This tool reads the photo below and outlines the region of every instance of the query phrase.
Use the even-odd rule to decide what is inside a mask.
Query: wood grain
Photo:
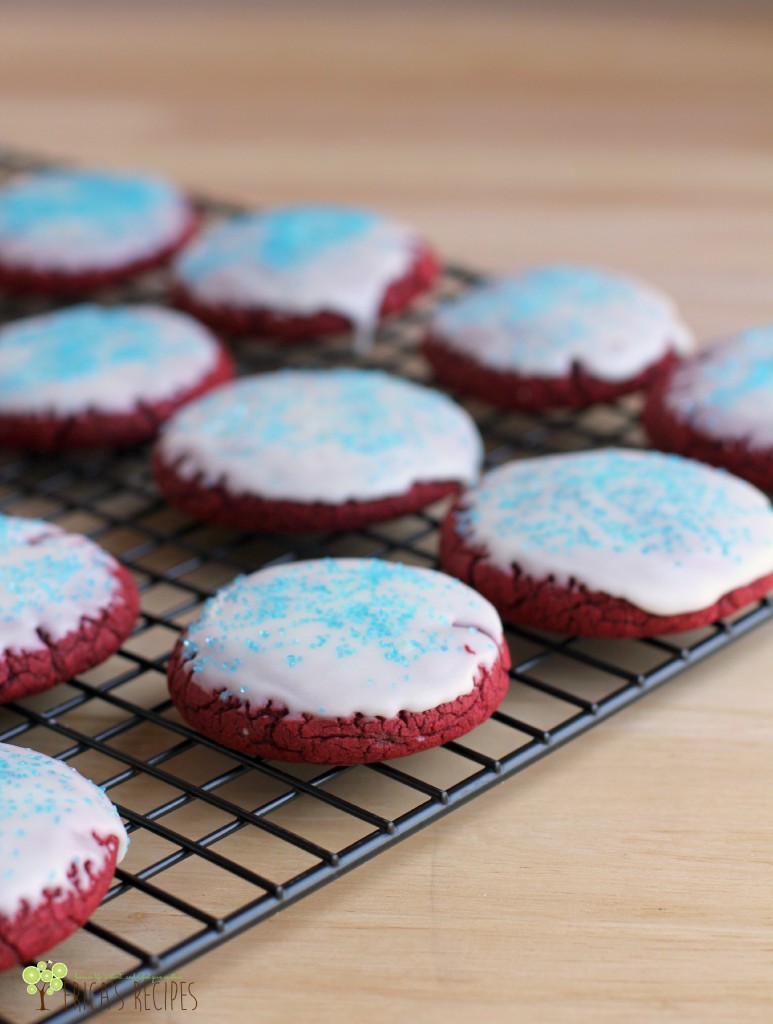
[[[419,224],[449,256],[488,268],[559,259],[596,262],[642,274],[672,291],[703,339],[773,316],[773,19],[764,15],[680,15],[548,10],[520,13],[508,7],[377,6],[77,5],[5,9],[0,34],[0,125],[7,145],[111,164],[156,167],[203,191],[257,203],[319,198],[372,203]],[[773,1017],[773,796],[771,631],[768,627],[505,785],[332,886],[180,972],[195,984],[201,1020],[359,1024],[419,1016],[423,1021],[658,1022],[769,1022]],[[239,895],[182,870],[176,884],[213,905]],[[124,923],[141,940],[161,924],[149,899]],[[1,979],[2,1011],[28,1016],[23,986]],[[84,935],[78,957],[98,970],[97,945]],[[168,1021],[197,1020],[188,1012],[163,1014]],[[114,1019],[142,1015],[128,1004]],[[208,823],[178,820],[193,833]],[[80,766],[101,773],[97,757]]]

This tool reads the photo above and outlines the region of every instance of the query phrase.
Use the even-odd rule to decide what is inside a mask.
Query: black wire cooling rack
[[[50,692],[0,708],[0,740],[31,746],[68,762],[105,787],[131,831],[131,849],[101,907],[83,930],[57,948],[57,958],[109,982],[110,999],[132,999],[136,988],[159,976],[168,976],[195,957],[237,935],[518,772],[771,617],[768,599],[734,617],[688,635],[639,641],[586,641],[509,627],[513,665],[511,690],[498,712],[462,740],[394,762],[349,768],[314,768],[253,760],[199,736],[183,723],[167,696],[163,669],[177,635],[215,588],[237,575],[270,563],[319,556],[373,556],[435,567],[437,530],[444,506],[357,531],[289,538],[245,534],[193,522],[164,505],[149,475],[147,448],[118,453],[96,452],[35,457],[0,451],[0,509],[6,513],[43,517],[94,538],[131,568],[142,592],[142,618],[132,638],[105,664]],[[465,400],[486,439],[488,465],[544,452],[644,443],[637,424],[638,400],[633,398],[580,413],[531,416],[498,411]],[[354,358],[348,338],[284,349],[255,341],[235,345],[241,371],[257,372],[285,365],[373,365],[424,382],[429,374],[417,352],[426,306],[384,326],[369,357]],[[0,1022],[15,1024],[38,1017],[37,1006],[13,971],[0,978]],[[166,280],[163,271],[96,295],[103,302],[164,300]],[[46,1019],[57,1024],[84,1019],[110,1004],[91,995],[84,1007],[68,977],[66,1006],[53,1007]],[[51,307],[37,299],[0,297],[0,319],[5,320]],[[0,152],[0,178],[40,165],[40,161]],[[439,294],[452,294],[476,275],[448,267]],[[232,211],[226,204],[203,202],[203,213],[214,217]]]

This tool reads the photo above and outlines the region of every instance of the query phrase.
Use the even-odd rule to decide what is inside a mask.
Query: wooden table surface
[[[417,223],[450,258],[497,269],[556,259],[594,262],[643,275],[671,291],[702,339],[773,317],[773,23],[760,14],[669,16],[664,4],[654,14],[515,12],[506,6],[250,5],[34,5],[5,7],[0,24],[0,128],[4,143],[44,153],[159,169],[202,191],[259,203],[315,198],[372,204]],[[767,627],[455,814],[181,972],[196,984],[198,1020],[373,1023],[411,1016],[427,1022],[483,1021],[608,1022],[691,1021],[712,1024],[773,1020],[773,755],[771,750],[773,629]],[[26,1009],[6,980],[0,982],[1,1008]],[[169,1021],[197,1019],[187,1012],[162,1014]],[[116,1019],[136,1015],[128,1004]]]

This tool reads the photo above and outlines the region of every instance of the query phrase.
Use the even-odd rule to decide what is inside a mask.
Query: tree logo
[[[38,994],[40,999],[40,1010],[47,1010],[45,1003],[45,996],[54,994],[63,988],[63,979],[69,971],[65,963],[59,962],[55,963],[42,961],[34,965],[27,966],[22,973],[22,977],[27,986],[27,992],[31,995]]]

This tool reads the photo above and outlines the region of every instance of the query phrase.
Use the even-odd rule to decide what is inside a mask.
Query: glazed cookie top
[[[191,216],[189,204],[172,184],[159,177],[97,170],[49,169],[22,176],[0,190],[0,260],[7,265],[70,272],[110,268],[141,259],[173,243],[183,234]]]
[[[430,332],[451,348],[491,368],[527,376],[564,377],[578,364],[601,381],[617,382],[634,377],[671,352],[682,353],[690,350],[693,338],[668,297],[649,286],[625,277],[585,267],[549,266],[523,272],[473,288],[442,306],[432,320]]]
[[[77,885],[90,887],[89,865],[95,873],[104,870],[109,852],[97,839],[118,838],[118,861],[124,858],[128,845],[127,834],[115,808],[100,789],[67,764],[32,750],[0,742],[0,915],[13,920],[24,900],[31,909],[45,901],[44,890],[63,889],[70,891]]]
[[[115,601],[120,599],[120,583],[114,574],[118,564],[112,556],[86,537],[67,533],[55,526],[40,520],[19,518],[0,515],[0,653],[1,658],[6,651],[33,651],[47,646],[40,633],[55,641],[78,629],[83,617],[97,617]]]
[[[729,592],[773,572],[773,511],[764,493],[725,472],[680,457],[653,452],[611,449],[549,456],[504,465],[486,475],[479,486],[462,497],[455,527],[466,543],[484,549],[488,561],[508,572],[513,564],[535,579],[553,578],[560,586],[575,581],[591,590],[621,598],[654,615],[674,615],[704,609]]]
[[[194,297],[209,304],[266,308],[291,314],[312,315],[324,310],[341,314],[363,329],[376,323],[383,296],[389,285],[407,272],[420,244],[414,231],[369,211],[343,207],[310,205],[275,209],[240,215],[205,232],[176,259],[176,275]]]
[[[226,699],[232,696],[256,708],[271,702],[294,713],[347,718],[357,713],[392,718],[401,711],[421,712],[458,698],[472,691],[481,666],[489,670],[497,660],[503,632],[497,612],[486,600],[461,582],[435,571],[371,559],[324,559],[268,568],[233,581],[206,604],[200,618],[190,626],[181,644],[197,685]]]
[[[773,324],[748,329],[722,342],[718,343],[677,367],[669,379],[664,395],[665,405],[695,428],[719,440],[741,441],[754,449],[771,449],[773,445]]]
[[[158,451],[184,480],[200,476],[204,484],[222,483],[232,493],[257,495],[269,499],[338,503],[349,500],[368,500],[404,494],[415,482],[446,481],[475,482],[482,462],[482,443],[471,417],[460,407],[440,393],[378,371],[339,369],[331,370],[286,370],[241,379],[190,403],[168,421],[161,433]]]
[[[75,415],[90,409],[119,413],[132,411],[139,404],[166,400],[195,385],[213,368],[218,358],[218,345],[208,330],[187,315],[151,305],[106,307],[84,304],[55,312],[19,320],[0,328],[0,413]]]

